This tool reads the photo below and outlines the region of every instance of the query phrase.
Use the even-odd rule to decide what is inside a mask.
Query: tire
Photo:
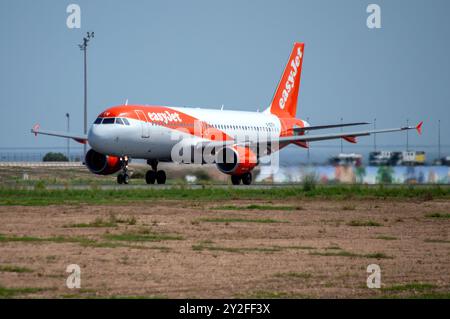
[[[252,181],[252,174],[250,173],[246,173],[242,175],[242,181],[244,185],[250,185]]]
[[[123,183],[125,184],[129,184],[129,180],[130,178],[128,174],[124,174],[123,177]]]
[[[166,180],[166,175],[165,171],[161,170],[156,172],[156,180],[158,184],[165,184]]]
[[[155,171],[151,170],[149,170],[146,172],[145,179],[147,184],[154,184],[156,179],[156,175]]]
[[[117,183],[119,184],[123,184],[124,182],[124,177],[122,173],[119,173],[117,176]]]
[[[232,184],[235,185],[239,185],[241,181],[241,176],[237,175],[232,175],[231,178]]]

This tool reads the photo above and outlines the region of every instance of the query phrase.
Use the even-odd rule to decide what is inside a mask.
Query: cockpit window
[[[98,117],[94,122],[94,124],[113,124],[126,125],[130,125],[128,119],[124,118],[102,118]]]
[[[115,118],[104,118],[102,124],[114,124],[115,120]]]

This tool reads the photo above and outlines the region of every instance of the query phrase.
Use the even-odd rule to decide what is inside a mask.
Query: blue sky
[[[377,117],[377,127],[395,127],[404,124],[407,117],[412,124],[424,119],[424,133],[420,138],[414,133],[410,134],[410,144],[437,144],[437,120],[441,118],[443,143],[448,145],[450,109],[450,67],[449,50],[450,21],[447,16],[450,11],[450,2],[445,0],[423,1],[206,1],[49,1],[1,0],[0,5],[0,28],[1,38],[0,81],[2,118],[0,147],[41,147],[64,146],[66,141],[50,137],[35,137],[28,132],[36,121],[45,129],[65,130],[65,112],[71,113],[71,131],[82,132],[83,83],[82,53],[77,47],[86,31],[95,31],[95,37],[89,48],[89,123],[106,107],[123,103],[127,99],[132,103],[206,107],[249,110],[264,109],[268,106],[294,41],[305,42],[304,62],[297,117],[309,117],[312,124],[337,123],[342,116],[345,121],[371,121]],[[368,30],[366,8],[369,3],[378,3],[381,8],[382,29]],[[81,6],[81,29],[68,29],[66,25],[66,8],[71,2]],[[377,137],[379,144],[404,144],[405,134],[389,134]],[[372,138],[361,138],[361,144],[372,144]],[[338,141],[322,143],[339,145]]]

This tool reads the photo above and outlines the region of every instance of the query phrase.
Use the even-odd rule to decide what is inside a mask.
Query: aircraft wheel
[[[117,176],[117,183],[119,184],[123,184],[124,182],[124,175],[121,173],[120,172]]]
[[[151,170],[149,170],[146,172],[145,179],[147,184],[154,184],[156,179],[156,175],[155,171]]]
[[[250,185],[252,181],[252,174],[248,172],[248,173],[243,174],[242,177],[242,181],[244,185]]]
[[[237,175],[232,175],[231,178],[232,184],[235,185],[239,185],[241,181],[241,176]]]
[[[128,174],[124,174],[123,177],[123,183],[125,184],[129,184],[129,180],[130,178]]]
[[[166,175],[165,171],[161,170],[160,170],[156,172],[156,180],[158,184],[165,184],[166,180]]]

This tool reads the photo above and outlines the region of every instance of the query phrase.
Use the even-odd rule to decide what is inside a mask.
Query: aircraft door
[[[147,117],[143,111],[141,110],[135,110],[135,112],[137,115],[141,123],[141,137],[144,138],[149,138],[149,129],[150,131],[148,120],[147,122]]]

